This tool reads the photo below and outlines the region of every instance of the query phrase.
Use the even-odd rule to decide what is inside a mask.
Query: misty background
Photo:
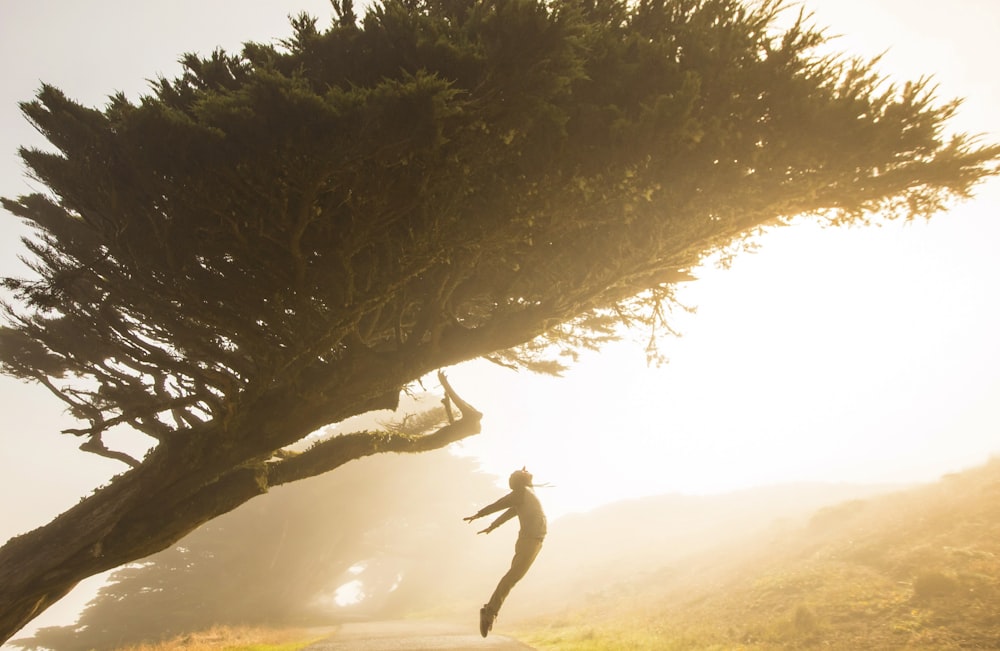
[[[16,636],[10,646],[76,651],[114,648],[206,629],[214,625],[323,626],[351,620],[418,617],[469,622],[508,567],[517,533],[516,520],[488,535],[475,534],[480,527],[461,520],[501,494],[492,477],[477,471],[473,460],[438,451],[413,456],[379,456],[350,463],[339,471],[279,488],[198,529],[173,548],[111,572],[107,582],[73,625],[44,627],[32,636]],[[894,487],[814,483],[757,488],[726,495],[664,495],[625,501],[553,520],[544,548],[528,576],[516,587],[503,612],[505,625],[529,618],[546,617],[599,600],[638,581],[654,581],[661,589],[675,583],[702,586],[758,548],[761,540],[799,529],[821,508],[889,492]],[[536,488],[543,502],[551,489]]]
[[[646,367],[642,333],[581,360],[564,378],[530,377],[476,362],[448,371],[458,391],[485,414],[483,434],[442,453],[358,461],[324,477],[276,490],[189,536],[179,546],[121,571],[84,617],[94,630],[124,636],[160,621],[171,630],[210,618],[286,618],[392,616],[405,612],[448,615],[479,608],[509,563],[517,524],[480,537],[460,518],[503,494],[506,473],[525,464],[549,487],[538,492],[552,519],[552,531],[538,562],[504,608],[513,617],[541,611],[569,595],[596,595],[612,581],[665,566],[706,545],[744,540],[784,518],[807,518],[815,509],[978,465],[1000,450],[1000,318],[1000,187],[994,178],[974,198],[930,222],[824,231],[804,223],[761,236],[757,252],[740,254],[725,271],[709,265],[678,296],[697,313],[677,312],[674,323],[683,337],[666,341],[667,367]],[[15,105],[30,98],[43,80],[86,103],[100,105],[117,89],[137,98],[156,75],[174,75],[179,54],[287,36],[287,15],[305,10],[324,19],[331,14],[327,0],[170,3],[170,7],[114,0],[85,3],[41,0],[0,6],[0,47],[5,63],[0,99],[0,195],[15,196],[33,189],[16,157],[17,146],[41,144]],[[885,52],[882,69],[902,79],[934,74],[942,97],[966,96],[955,125],[996,141],[1000,84],[995,73],[1000,7],[983,0],[961,0],[942,7],[892,0],[824,0],[805,3],[836,34],[835,47],[870,57]],[[0,541],[40,526],[121,470],[114,462],[81,453],[59,430],[73,425],[45,390],[0,377],[3,494],[0,498]],[[106,578],[97,576],[33,624],[40,626],[71,625]],[[19,274],[20,226],[8,217],[1,225],[2,274]]]

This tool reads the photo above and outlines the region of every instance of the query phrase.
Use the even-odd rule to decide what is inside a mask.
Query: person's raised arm
[[[493,530],[497,528],[512,518],[516,515],[516,509],[512,508],[509,508],[497,518],[486,528],[478,532],[480,534],[484,533],[488,534]]]
[[[509,509],[514,506],[514,493],[509,493],[498,500],[484,507],[472,515],[463,518],[464,521],[469,522],[489,514],[505,509]]]

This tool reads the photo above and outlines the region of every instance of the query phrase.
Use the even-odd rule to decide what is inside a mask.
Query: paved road
[[[504,635],[491,633],[486,639],[482,638],[474,626],[479,622],[473,622],[468,626],[438,622],[404,621],[387,621],[383,622],[364,622],[344,624],[333,636],[307,647],[306,651],[529,651],[533,648]]]

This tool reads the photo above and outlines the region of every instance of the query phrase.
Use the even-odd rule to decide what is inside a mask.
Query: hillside
[[[725,495],[646,497],[552,520],[542,555],[505,605],[496,630],[520,637],[540,650],[643,649],[662,651],[801,649],[1000,649],[1000,534],[1000,458],[987,465],[919,487],[800,484],[757,488]],[[80,624],[119,637],[146,618],[190,632],[205,626],[187,611],[172,612],[161,605],[180,604],[214,621],[243,614],[236,606],[252,604],[276,621],[279,611],[266,597],[299,614],[297,625],[327,624],[344,619],[409,616],[470,621],[509,565],[516,525],[482,536],[460,518],[495,490],[489,481],[457,486],[449,478],[470,473],[442,464],[453,460],[428,456],[426,469],[408,462],[395,473],[393,458],[359,465],[326,481],[358,482],[355,493],[319,480],[288,491],[277,491],[186,540],[184,563],[197,562],[197,572],[178,572],[169,557],[133,570],[75,627],[49,629],[21,642],[66,650],[112,647],[82,634]],[[364,561],[364,571],[348,578],[361,580],[364,599],[355,605],[325,609],[327,619],[309,614],[316,605],[308,584],[295,576],[311,572],[334,588],[346,579],[341,567]],[[378,513],[385,521],[354,520],[330,495],[365,495],[355,505],[361,515]],[[246,604],[213,589],[226,584],[246,597]],[[337,536],[345,526],[365,534],[356,541]],[[242,572],[235,582],[223,578],[234,565]],[[440,487],[430,486],[422,477],[441,477]],[[374,491],[368,479],[385,475]],[[290,606],[289,592],[303,598]]]
[[[558,611],[523,621],[524,638],[539,649],[902,649],[1000,649],[1000,494],[1000,458],[982,467],[949,476],[934,484],[821,508],[806,520],[776,522],[756,533],[650,567],[648,572],[589,592]]]
[[[543,551],[530,573],[518,588],[518,596],[505,608],[508,618],[549,611],[556,604],[563,604],[583,596],[599,594],[607,586],[641,579],[672,564],[687,564],[690,558],[714,550],[730,556],[731,549],[779,527],[803,523],[820,508],[888,492],[899,487],[888,485],[860,485],[821,483],[799,483],[786,485],[758,487],[719,495],[659,495],[613,503],[586,513],[564,516],[551,523]],[[493,554],[499,564],[509,565],[509,553],[506,545]]]

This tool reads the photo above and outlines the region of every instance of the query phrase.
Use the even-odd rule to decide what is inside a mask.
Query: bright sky
[[[550,511],[582,510],[624,497],[666,492],[718,492],[754,485],[809,480],[861,482],[931,481],[946,473],[979,464],[1000,451],[1000,342],[1000,183],[991,180],[976,197],[929,222],[889,224],[879,228],[823,229],[811,223],[780,229],[760,239],[758,252],[740,256],[729,270],[704,269],[701,280],[683,287],[682,303],[699,308],[694,316],[680,314],[676,325],[684,337],[662,342],[672,362],[661,368],[646,368],[641,346],[624,344],[593,355],[562,379],[522,377],[479,363],[452,373],[453,384],[486,413],[483,436],[464,445],[465,452],[479,456],[485,469],[503,476],[523,464],[556,486],[541,493]],[[840,50],[871,57],[884,53],[881,69],[903,81],[933,74],[942,99],[967,98],[955,123],[959,130],[1000,138],[1000,81],[996,74],[1000,5],[990,0],[958,0],[943,11],[937,5],[901,0],[815,0],[806,4]]]
[[[663,342],[672,363],[657,369],[647,368],[641,345],[620,345],[589,357],[561,380],[519,375],[480,362],[450,371],[456,389],[485,413],[484,432],[460,451],[479,456],[485,469],[503,476],[526,463],[539,480],[556,484],[540,494],[553,515],[626,497],[671,491],[712,492],[759,484],[806,480],[878,482],[926,480],[982,462],[1000,449],[1000,333],[1000,183],[982,186],[979,197],[930,222],[822,231],[809,225],[783,229],[761,239],[758,253],[741,256],[729,271],[708,270],[680,296],[699,311],[676,322],[684,337]],[[18,145],[42,144],[17,111],[16,102],[30,98],[42,80],[86,103],[99,106],[116,89],[136,97],[157,74],[176,75],[178,54],[288,36],[287,15],[304,9],[324,20],[330,15],[328,0],[176,0],[168,4],[112,0],[36,0],[0,4],[0,60],[5,61],[0,97],[0,194],[11,197],[32,190],[15,155]],[[815,0],[806,3],[820,23],[843,35],[837,48],[869,56],[888,50],[882,68],[904,80],[930,73],[939,81],[941,97],[966,97],[957,125],[962,129],[1000,139],[1000,81],[996,74],[1000,5],[993,0],[953,0],[947,7],[908,0]],[[68,423],[58,403],[43,390],[0,377],[0,473],[6,488],[0,501],[0,541],[48,521],[122,468],[118,464],[76,451],[77,441],[57,434]],[[0,221],[0,273],[16,273],[19,227],[9,218]]]

